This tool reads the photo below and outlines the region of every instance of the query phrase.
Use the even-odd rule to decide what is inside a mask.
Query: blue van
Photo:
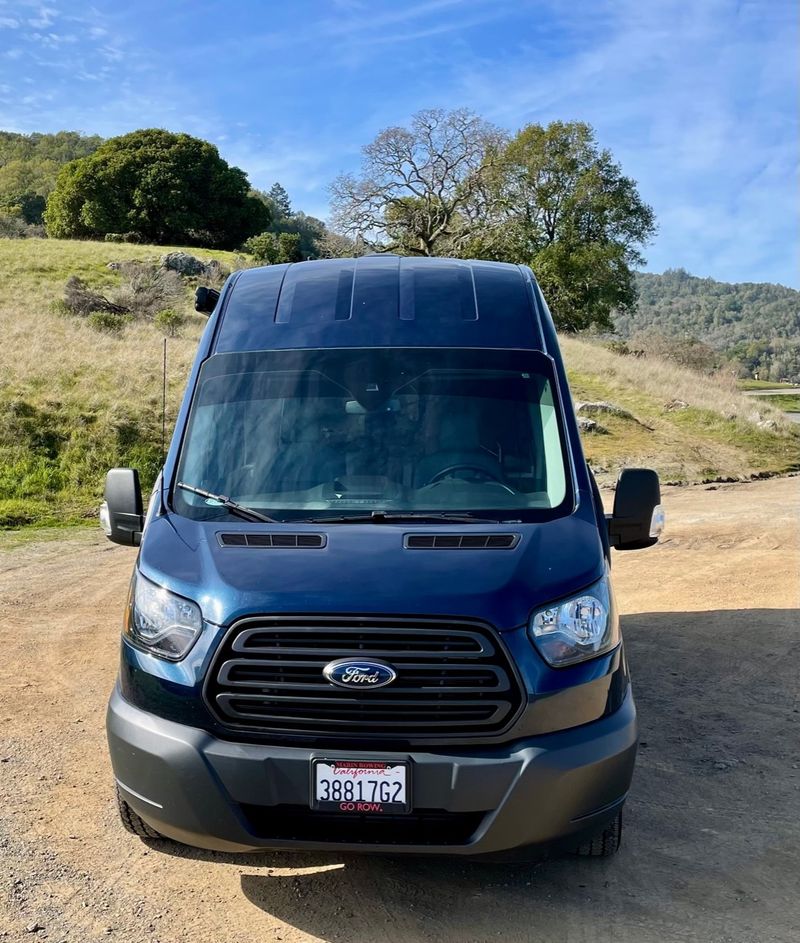
[[[531,270],[510,264],[381,255],[248,269],[232,275],[220,293],[200,289],[198,307],[210,312],[164,466],[144,512],[138,476],[133,468],[109,471],[101,517],[109,539],[139,549],[125,612],[119,677],[108,708],[107,732],[122,822],[133,833],[221,851],[291,849],[510,857],[562,849],[599,857],[616,851],[638,743],[636,715],[609,572],[610,550],[643,548],[657,541],[662,519],[657,474],[629,468],[618,479],[613,515],[606,516],[585,459],[552,319]]]

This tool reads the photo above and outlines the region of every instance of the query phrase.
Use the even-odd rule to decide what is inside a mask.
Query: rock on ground
[[[577,418],[579,429],[584,432],[604,435],[609,434],[608,430],[593,419],[587,417],[579,416]]]
[[[176,271],[185,276],[205,275],[207,271],[207,265],[200,259],[188,253],[182,252],[171,252],[162,256],[160,261],[161,267]]]

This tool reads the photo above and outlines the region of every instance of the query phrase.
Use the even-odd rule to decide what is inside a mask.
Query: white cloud
[[[28,25],[35,28],[40,29],[46,28],[53,23],[58,12],[55,7],[40,6],[37,15],[28,19]]]
[[[321,24],[321,30],[332,35],[343,34],[352,35],[358,33],[375,33],[402,23],[428,18],[444,10],[455,6],[464,7],[463,0],[426,0],[426,2],[408,5],[400,5],[387,13],[376,13],[374,8],[365,13],[357,9],[355,16],[332,19],[328,19]]]
[[[511,129],[526,123],[578,119],[594,124],[601,144],[610,148],[656,211],[661,231],[647,254],[654,268],[683,265],[693,271],[733,280],[763,272],[763,278],[798,278],[793,256],[797,244],[790,190],[796,156],[797,121],[789,89],[796,88],[796,27],[790,5],[773,4],[765,21],[765,7],[740,6],[738,12],[719,0],[689,6],[674,1],[576,5],[567,26],[583,22],[584,11],[593,18],[591,43],[577,27],[563,43],[573,51],[554,55],[532,44],[524,56],[514,56],[508,62],[463,61],[444,94],[450,104],[465,103]],[[780,154],[780,170],[764,171]]]

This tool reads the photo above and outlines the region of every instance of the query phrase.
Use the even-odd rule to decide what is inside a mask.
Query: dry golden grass
[[[0,298],[0,328],[4,342],[0,347],[0,390],[7,398],[17,388],[21,395],[39,400],[78,397],[91,408],[113,409],[117,402],[140,407],[161,402],[162,335],[149,323],[132,324],[119,336],[99,332],[82,320],[53,312],[52,303],[61,297],[66,278],[75,274],[97,287],[114,285],[119,276],[106,268],[107,262],[129,260],[154,261],[172,248],[53,240],[0,240],[0,269],[4,274],[5,290]],[[189,317],[181,337],[168,340],[171,397],[180,396],[206,318],[191,311],[190,295],[187,291],[186,308]],[[230,265],[234,254],[187,249],[203,258],[215,258]]]
[[[160,454],[163,337],[152,323],[132,323],[119,335],[99,332],[82,319],[53,310],[70,275],[77,275],[93,286],[104,290],[119,282],[119,275],[107,268],[107,262],[128,260],[155,261],[172,248],[53,240],[0,240],[0,270],[5,274],[4,291],[0,297],[0,420],[0,526],[26,522],[51,523],[80,519],[92,513],[102,486],[103,471],[109,464],[138,463],[146,482],[151,478]],[[192,310],[190,286],[183,306],[188,318],[181,337],[168,339],[168,417],[174,419],[198,341],[207,319]],[[189,250],[202,258],[214,258],[231,266],[235,260],[232,253]]]
[[[597,377],[603,388],[627,397],[634,391],[662,400],[665,405],[671,401],[680,400],[695,408],[713,410],[730,419],[738,419],[754,423],[770,418],[782,425],[788,423],[783,414],[767,403],[760,403],[742,394],[733,375],[723,373],[707,376],[664,360],[619,355],[598,344],[563,335],[560,339],[562,351],[572,376],[579,378]]]
[[[119,335],[100,333],[83,320],[53,310],[68,277],[75,274],[101,290],[115,285],[120,277],[106,267],[109,261],[155,261],[171,248],[90,242],[0,239],[0,270],[4,275],[0,316],[0,527],[26,522],[57,523],[94,514],[106,468],[114,464],[137,464],[147,482],[157,468],[160,456],[162,336],[151,323],[132,323]],[[587,457],[610,478],[623,465],[651,465],[669,481],[687,481],[785,471],[800,464],[800,437],[771,405],[738,394],[732,380],[710,379],[661,361],[623,357],[583,340],[565,336],[562,343],[575,400],[608,400],[632,412],[638,421],[598,417],[610,434],[584,436]],[[187,285],[185,308],[187,322],[180,337],[168,340],[168,419],[174,419],[205,319],[191,310],[191,288]],[[232,253],[188,249],[195,255],[235,265]],[[665,408],[671,400],[683,400],[689,408],[672,411]],[[774,419],[778,428],[767,429],[756,424],[763,419]]]
[[[605,415],[595,417],[609,434],[586,434],[583,441],[586,454],[605,482],[626,465],[657,468],[664,481],[679,483],[724,478],[737,479],[800,468],[800,435],[797,428],[769,403],[757,402],[738,391],[734,379],[721,374],[711,378],[663,360],[618,355],[595,343],[570,337],[561,337],[561,344],[568,370],[573,397],[577,401],[609,401],[630,411],[638,422]]]

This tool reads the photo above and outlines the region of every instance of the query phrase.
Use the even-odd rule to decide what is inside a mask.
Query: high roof
[[[323,260],[247,269],[233,275],[214,316],[220,319],[213,350],[217,352],[317,347],[424,346],[543,349],[542,331],[537,313],[532,274],[526,267],[494,262],[375,255],[352,259]]]

